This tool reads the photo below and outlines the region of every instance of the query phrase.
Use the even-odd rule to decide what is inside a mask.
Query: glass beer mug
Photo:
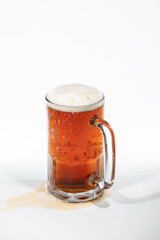
[[[48,191],[54,195],[55,197],[68,202],[82,202],[91,200],[100,197],[104,189],[107,189],[111,187],[113,183],[115,174],[115,141],[113,131],[109,123],[103,120],[104,102],[105,99],[104,94],[95,88],[79,84],[69,84],[60,86],[52,90],[46,96],[46,100],[48,116]]]

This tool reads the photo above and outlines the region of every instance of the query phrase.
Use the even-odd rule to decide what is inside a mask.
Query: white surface
[[[154,176],[150,175],[117,177],[117,182],[113,188],[109,190],[111,196],[103,200],[88,207],[75,210],[59,210],[35,208],[23,208],[17,209],[7,212],[0,212],[0,238],[4,240],[13,239],[14,235],[17,240],[26,239],[37,239],[55,238],[60,240],[65,239],[75,239],[79,240],[84,239],[91,239],[95,240],[100,239],[111,239],[150,240],[150,239],[159,240],[160,234],[159,229],[160,213],[159,215],[160,205],[160,177],[156,176],[158,180],[155,185]],[[1,194],[6,198],[12,197],[22,193],[31,191],[41,183],[41,180],[21,180],[17,181],[5,181],[0,183]],[[135,191],[135,186],[139,188],[141,188],[141,191]],[[154,193],[152,190],[152,186],[154,183]],[[146,189],[145,182],[148,183]]]
[[[106,95],[105,119],[109,121],[115,132],[117,161],[116,168],[116,184],[120,184],[118,177],[126,177],[127,183],[132,176],[144,176],[148,174],[154,177],[160,173],[160,150],[159,145],[160,123],[160,74],[159,70],[160,62],[160,2],[155,0],[143,1],[93,1],[87,0],[83,1],[66,1],[34,0],[22,1],[0,0],[0,140],[0,180],[33,179],[45,179],[47,170],[46,164],[47,148],[46,113],[44,97],[48,91],[59,84],[72,83],[82,83],[96,87]],[[63,237],[72,238],[76,236],[71,232],[78,230],[77,238],[84,238],[84,232],[87,239],[90,233],[95,240],[99,237],[105,239],[108,235],[110,240],[121,239],[125,240],[132,239],[159,240],[160,236],[157,225],[159,221],[159,195],[156,191],[156,198],[134,204],[123,204],[109,200],[111,206],[106,209],[95,206],[72,212],[64,212],[35,209],[19,210],[0,215],[0,238],[10,240],[10,234],[18,239],[24,238],[29,239],[57,236],[58,232]],[[16,193],[16,183],[13,189],[10,185],[6,191]],[[127,190],[124,196],[129,197],[131,193]],[[3,189],[6,188],[6,183],[2,181]],[[63,231],[62,225],[67,230]],[[105,220],[100,223],[101,219]]]

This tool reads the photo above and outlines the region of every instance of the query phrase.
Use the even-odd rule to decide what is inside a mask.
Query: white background
[[[0,180],[31,179],[46,179],[47,167],[47,123],[44,96],[50,89],[60,84],[69,83],[82,83],[94,86],[103,91],[106,97],[105,118],[113,127],[116,139],[116,153],[117,157],[116,172],[117,180],[122,177],[127,182],[131,179],[137,179],[144,176],[158,176],[160,171],[160,149],[159,145],[160,127],[160,18],[160,2],[155,0],[123,1],[91,1],[87,0],[73,1],[27,0],[22,1],[0,0],[0,147]],[[149,207],[146,211],[152,212],[153,218],[150,224],[151,228],[147,234],[143,229],[138,239],[150,239],[155,233],[154,240],[158,240],[158,226],[154,217],[159,208],[154,210]],[[123,223],[125,224],[129,221],[134,225],[130,217],[130,212]],[[149,180],[145,188],[153,188]],[[125,232],[121,231],[119,237],[112,239],[120,239]],[[142,212],[143,220],[148,219]],[[110,215],[114,217],[115,208]],[[123,212],[120,204],[120,213]],[[135,219],[140,218],[136,214]],[[146,230],[148,225],[145,225]]]

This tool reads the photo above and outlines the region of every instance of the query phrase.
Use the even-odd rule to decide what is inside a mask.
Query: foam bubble
[[[47,104],[51,107],[58,110],[62,111],[71,112],[75,112],[93,110],[91,109],[97,108],[97,103],[100,107],[103,103],[103,93],[101,92],[97,89],[96,88],[85,85],[79,84],[67,84],[69,85],[65,85],[59,86],[53,89],[49,92],[48,93],[46,97],[46,100],[48,100]]]

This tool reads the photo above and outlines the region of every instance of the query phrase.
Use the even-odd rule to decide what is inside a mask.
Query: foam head
[[[97,89],[96,88],[85,85],[79,84],[69,84],[67,85],[62,85],[57,87],[53,89],[46,95],[46,99],[48,100],[48,105],[53,108],[62,111],[77,112],[82,111],[86,111],[91,110],[97,108],[97,103],[99,106],[103,104],[103,99],[104,97],[102,92],[101,92]]]

